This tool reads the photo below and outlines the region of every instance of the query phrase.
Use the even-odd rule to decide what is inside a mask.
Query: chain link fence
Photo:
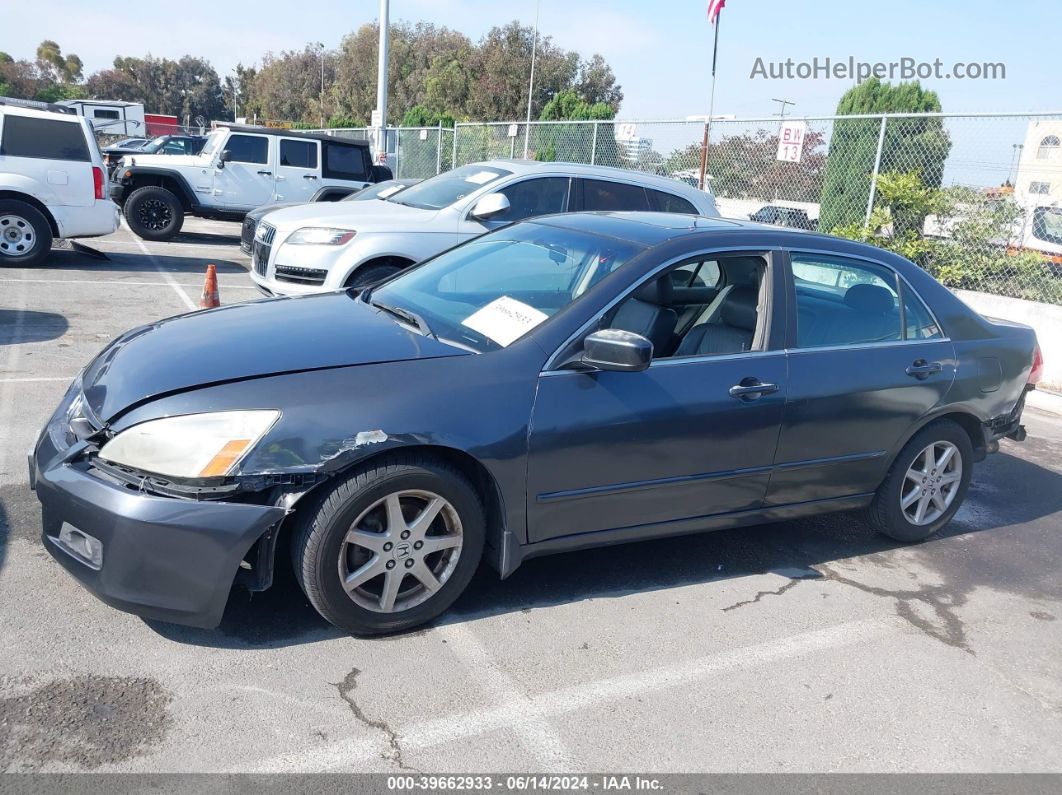
[[[822,231],[875,243],[911,258],[948,286],[1062,305],[1062,112],[1033,114],[899,114],[790,118],[803,126],[797,142],[779,159],[780,118],[714,120],[710,126],[705,177],[723,215]],[[457,124],[453,165],[500,157],[529,157],[635,169],[673,178],[695,186],[700,184],[705,128],[703,120],[688,121],[481,123]]]

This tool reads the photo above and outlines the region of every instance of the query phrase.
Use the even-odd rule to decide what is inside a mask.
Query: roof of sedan
[[[649,187],[663,189],[682,194],[694,195],[707,193],[681,180],[635,170],[615,167],[563,161],[540,161],[517,158],[499,158],[475,164],[484,166],[500,168],[519,173],[543,173],[560,171],[570,174],[591,177],[610,177],[634,181]]]
[[[652,246],[677,237],[703,232],[746,229],[773,235],[797,234],[819,236],[816,233],[741,220],[662,212],[581,212],[538,217],[531,222],[578,230],[630,241],[646,246]]]

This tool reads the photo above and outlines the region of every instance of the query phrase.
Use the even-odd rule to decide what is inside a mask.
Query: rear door
[[[92,153],[95,143],[88,140],[86,125],[79,117],[72,116],[67,120],[8,113],[2,115],[2,128],[0,132],[0,171],[24,176],[38,186],[39,198],[47,204],[71,206],[91,206],[95,200]]]
[[[221,167],[215,168],[214,183],[214,192],[215,203],[225,208],[236,210],[249,210],[273,200],[274,191],[274,170],[275,154],[271,151],[273,136],[238,133],[232,133],[222,146],[229,154],[229,160]]]
[[[791,330],[787,348],[789,363],[789,391],[767,503],[776,505],[843,497],[874,491],[885,473],[889,455],[910,429],[942,399],[954,379],[956,363],[952,346],[926,306],[896,272],[880,262],[819,252],[792,250],[788,272]]]
[[[278,164],[276,170],[276,201],[309,202],[320,186],[319,172],[320,158],[320,142],[315,140],[278,137]]]
[[[593,179],[576,179],[576,206],[572,209],[587,211],[647,211],[651,209],[648,196],[644,187],[634,184]]]

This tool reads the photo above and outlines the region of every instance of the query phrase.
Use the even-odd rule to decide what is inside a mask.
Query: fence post
[[[443,143],[443,128],[441,119],[438,124],[437,154],[436,171],[436,176],[441,172],[441,150]]]
[[[455,122],[453,130],[453,154],[451,167],[455,169],[458,165],[457,159],[458,151],[458,134],[460,123]]]
[[[593,124],[593,137],[590,164],[595,166],[596,162],[596,155],[598,132],[600,122],[596,120]]]
[[[525,123],[525,130],[524,157],[525,159],[530,157],[529,140],[531,125],[530,123]]]
[[[869,225],[870,217],[872,210],[876,192],[876,184],[879,172],[887,120],[887,114],[883,114],[881,120],[876,152],[864,222],[864,230]]]

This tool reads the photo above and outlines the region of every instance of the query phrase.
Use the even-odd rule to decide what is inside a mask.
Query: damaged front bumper
[[[273,505],[185,499],[150,494],[93,468],[81,455],[77,445],[65,451],[57,449],[51,434],[44,432],[30,457],[31,477],[42,505],[43,543],[58,562],[94,595],[113,607],[148,618],[207,628],[219,625],[233,582],[244,558],[255,542],[282,521],[288,510]]]

